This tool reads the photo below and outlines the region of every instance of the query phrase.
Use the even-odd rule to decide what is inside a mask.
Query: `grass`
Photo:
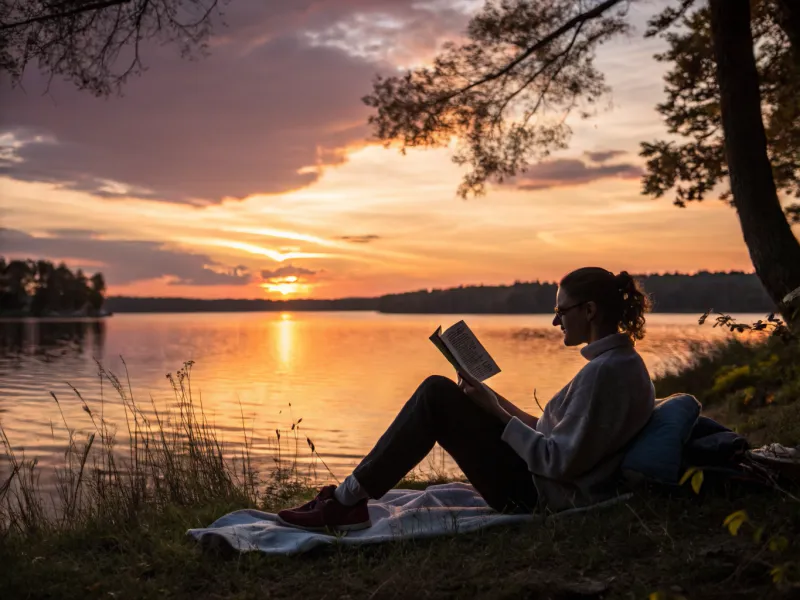
[[[705,413],[745,434],[751,443],[757,445],[769,442],[776,442],[792,446],[800,443],[800,343],[796,340],[788,342],[770,336],[765,341],[755,342],[746,338],[737,338],[711,348],[706,352],[697,355],[685,368],[665,374],[655,381],[657,397],[665,397],[673,393],[688,391],[696,395],[703,405]]]
[[[85,438],[70,429],[64,463],[57,473],[55,497],[46,503],[35,459],[15,455],[2,428],[9,472],[0,481],[0,595],[4,598],[192,598],[406,598],[411,595],[428,598],[646,598],[657,592],[660,598],[752,598],[789,597],[798,590],[774,584],[774,568],[786,566],[780,573],[791,580],[800,561],[800,504],[782,494],[706,483],[697,496],[686,487],[668,494],[657,490],[640,490],[633,499],[598,513],[547,520],[542,523],[425,541],[405,541],[363,548],[333,546],[298,557],[268,557],[253,553],[230,557],[203,550],[184,535],[188,528],[205,526],[226,512],[250,506],[273,511],[309,497],[317,481],[298,470],[298,445],[324,465],[312,442],[297,435],[296,423],[276,439],[279,459],[273,471],[262,477],[254,471],[250,457],[251,434],[243,426],[243,443],[229,448],[219,438],[191,393],[191,362],[169,380],[176,395],[172,412],[137,404],[127,381],[101,370],[125,408],[130,442],[122,453],[100,407],[90,406],[78,395],[95,429]],[[656,382],[659,396],[690,389],[712,410],[727,415],[727,422],[758,436],[771,429],[787,441],[800,429],[800,402],[792,402],[799,379],[797,349],[771,341],[761,346],[736,342],[716,348],[681,371],[665,375]],[[734,538],[722,523],[733,510],[747,510],[749,521]],[[425,487],[431,478],[416,478],[401,483],[406,487]]]
[[[312,470],[303,475],[299,468],[299,420],[291,424],[289,442],[279,443],[275,459],[276,467],[265,482],[253,468],[251,454],[252,436],[242,419],[242,443],[227,447],[206,417],[201,402],[194,399],[191,384],[191,361],[174,375],[167,375],[175,399],[169,410],[159,409],[153,400],[143,406],[136,401],[127,374],[124,381],[99,365],[99,376],[114,389],[116,401],[124,407],[128,446],[125,453],[118,448],[115,429],[104,417],[107,402],[101,391],[100,407],[89,406],[77,389],[73,389],[94,429],[83,438],[68,424],[56,394],[51,395],[68,435],[63,465],[55,470],[55,497],[43,494],[37,460],[17,455],[5,430],[0,425],[0,432],[10,473],[0,487],[0,536],[32,536],[138,522],[143,512],[158,515],[180,509],[204,506],[228,506],[274,508],[306,496],[312,485]],[[310,439],[306,441],[312,458],[322,461]],[[278,443],[282,432],[276,430]]]
[[[411,584],[414,595],[431,598],[466,597],[489,598],[543,597],[548,598],[595,597],[591,590],[603,590],[612,598],[645,598],[654,591],[679,589],[690,598],[762,598],[777,594],[768,574],[770,569],[749,539],[732,538],[720,525],[731,506],[730,500],[663,499],[645,496],[603,514],[550,523],[422,542],[403,542],[360,549],[336,547],[293,558],[247,554],[230,559],[201,552],[184,538],[185,528],[207,523],[230,507],[224,505],[169,511],[139,519],[136,524],[114,530],[89,528],[40,539],[29,545],[8,545],[0,558],[8,568],[3,586],[11,598],[295,598],[408,598]],[[796,528],[800,520],[796,505],[768,503],[759,495],[736,499],[735,505],[776,527]],[[785,557],[798,558],[795,550]]]

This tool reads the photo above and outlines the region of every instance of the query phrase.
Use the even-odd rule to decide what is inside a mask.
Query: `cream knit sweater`
[[[613,496],[618,469],[623,457],[622,448],[646,425],[654,406],[655,391],[645,364],[626,335],[615,333],[585,346],[580,352],[589,361],[569,383],[549,401],[535,428],[531,428],[515,417],[507,425],[501,437],[527,462],[538,491],[540,506],[553,511],[591,504]]]

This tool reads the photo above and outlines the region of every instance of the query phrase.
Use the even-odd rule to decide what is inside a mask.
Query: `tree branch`
[[[497,71],[486,76],[456,91],[437,99],[437,103],[446,102],[459,95],[479,86],[494,80],[506,74],[519,64],[536,52],[571,29],[600,16],[624,0],[607,0],[594,8],[578,15],[525,50],[505,66]]]
[[[561,59],[563,59],[562,64],[566,61],[579,35],[584,23],[582,21],[575,29],[574,35],[570,41],[568,46],[564,52],[554,57],[521,84],[519,88],[508,96],[502,104],[498,112],[498,117],[502,114],[508,104],[532,83],[537,78],[546,70]],[[559,68],[550,80],[555,79],[560,71]],[[550,82],[545,86],[545,91],[549,88]]]
[[[57,13],[50,13],[34,17],[21,21],[0,24],[0,31],[3,31],[36,23],[44,22],[51,20],[64,18],[76,15],[85,12],[101,10],[115,5],[126,4],[133,0],[101,0],[92,4],[85,4],[77,6],[69,10]]]

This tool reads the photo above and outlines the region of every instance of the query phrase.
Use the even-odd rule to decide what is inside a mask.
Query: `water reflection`
[[[296,324],[290,313],[281,313],[280,320],[276,323],[278,330],[278,335],[276,336],[277,344],[277,355],[281,369],[290,369],[292,361],[294,346],[294,336]]]
[[[64,321],[36,319],[16,319],[14,320],[0,320],[0,357],[9,358],[32,356],[48,361],[67,356],[88,354],[99,359],[103,357],[106,334],[106,322],[98,319],[73,319]]]
[[[164,376],[193,359],[192,388],[212,424],[235,453],[247,427],[249,441],[253,442],[254,463],[271,469],[274,447],[271,440],[277,428],[285,431],[302,417],[300,434],[295,428],[287,438],[303,447],[305,434],[312,439],[328,465],[339,476],[345,476],[376,441],[422,379],[436,373],[452,376],[452,369],[427,338],[436,327],[456,321],[461,315],[385,315],[373,313],[271,313],[159,314],[116,315],[108,320],[0,320],[0,410],[3,426],[14,444],[39,459],[41,467],[59,466],[69,434],[63,422],[83,436],[94,430],[81,398],[117,428],[119,448],[126,448],[126,412],[117,393],[99,380],[96,359],[125,382],[125,393],[147,407],[152,400],[162,411],[174,406],[174,395]],[[534,415],[541,412],[533,397],[534,388],[543,404],[586,363],[576,348],[565,348],[549,315],[467,315],[468,322],[504,370],[490,382],[503,394]],[[694,315],[654,315],[648,322],[648,335],[638,347],[652,375],[690,354],[697,345],[728,335],[722,330],[698,326]],[[50,392],[60,399],[57,407]],[[79,399],[71,386],[82,393]]]

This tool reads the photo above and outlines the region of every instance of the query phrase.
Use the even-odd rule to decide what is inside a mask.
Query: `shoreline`
[[[0,323],[5,322],[15,322],[29,320],[29,321],[46,322],[50,321],[54,322],[73,321],[93,321],[105,319],[114,316],[114,313],[110,313],[97,315],[47,315],[37,316],[29,314],[19,315],[7,315],[0,313]]]

